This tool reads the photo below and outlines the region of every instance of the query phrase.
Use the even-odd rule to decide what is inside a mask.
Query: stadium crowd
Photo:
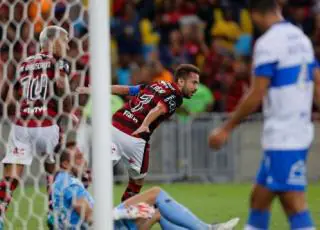
[[[121,84],[140,84],[158,80],[173,80],[172,70],[180,63],[192,63],[199,67],[202,72],[200,88],[192,100],[185,101],[183,107],[179,112],[183,115],[194,114],[202,112],[232,112],[241,97],[247,91],[250,80],[250,58],[252,50],[252,45],[259,35],[252,24],[246,5],[246,0],[120,0],[111,2],[111,26],[112,78],[114,83]],[[0,83],[14,78],[17,64],[25,57],[36,53],[39,49],[37,41],[42,28],[47,25],[59,25],[69,31],[72,39],[69,44],[68,58],[72,66],[71,85],[74,90],[79,86],[86,86],[90,83],[88,40],[88,2],[73,0],[41,0],[23,1],[8,0],[0,3],[0,35],[1,39],[0,50]],[[309,0],[278,0],[284,6],[283,10],[287,19],[301,28],[312,40],[316,49],[316,56],[320,59],[320,2]],[[123,102],[116,95],[113,99],[117,107]],[[87,102],[87,97],[82,97],[78,104],[83,105]]]

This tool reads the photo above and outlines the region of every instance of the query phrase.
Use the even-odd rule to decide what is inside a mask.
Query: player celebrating
[[[311,42],[300,29],[290,23],[283,20],[280,10],[277,5],[276,0],[251,0],[249,4],[253,21],[266,33],[258,39],[255,45],[253,61],[254,75],[251,88],[229,120],[220,128],[214,131],[208,139],[212,147],[218,148],[224,144],[230,133],[243,119],[257,108],[263,99],[264,123],[262,142],[264,153],[257,179],[251,195],[251,208],[246,228],[248,230],[268,229],[269,224],[271,204],[274,198],[278,196],[289,221],[291,229],[308,230],[315,229],[307,204],[305,196],[305,188],[307,184],[306,173],[306,161],[309,148],[313,139],[313,127],[311,116],[314,88],[314,82],[316,82],[316,88],[317,100],[320,101],[320,78],[315,68],[315,61],[313,48]]]
[[[225,223],[209,225],[203,222],[194,215],[187,209],[177,202],[164,191],[159,188],[152,188],[145,192],[132,198],[121,204],[113,210],[114,228],[116,230],[150,229],[155,223],[159,222],[162,228],[166,230],[168,229],[183,230],[187,229],[194,230],[230,230],[238,223],[239,219],[235,218]],[[94,200],[90,194],[83,185],[80,179],[86,167],[86,161],[83,153],[76,147],[75,143],[70,143],[64,151],[60,155],[60,170],[57,172],[53,186],[53,211],[55,218],[54,229],[88,229],[92,223],[92,219]],[[158,209],[154,209],[155,204]]]
[[[135,96],[113,115],[112,122],[113,126],[112,131],[112,157],[115,164],[123,157],[124,163],[128,166],[129,182],[126,190],[122,197],[123,201],[134,195],[139,193],[143,185],[144,179],[148,170],[149,160],[149,149],[150,147],[148,142],[152,133],[159,124],[173,115],[177,108],[181,106],[183,98],[191,98],[198,88],[199,82],[199,76],[200,72],[198,68],[189,64],[183,64],[178,66],[175,72],[175,83],[172,83],[164,81],[156,82],[146,85],[137,86],[133,87],[123,86],[116,92],[113,88],[112,92],[122,95],[127,94]],[[79,93],[89,93],[89,88],[79,88]]]
[[[2,217],[10,202],[14,190],[15,190],[22,175],[25,165],[31,165],[34,153],[44,154],[45,158],[45,166],[47,172],[52,172],[54,169],[54,160],[53,156],[55,147],[59,144],[59,128],[57,124],[58,115],[70,112],[72,108],[70,97],[67,96],[68,90],[68,76],[70,69],[69,64],[61,58],[66,55],[68,47],[68,32],[61,27],[53,26],[48,26],[41,32],[39,40],[40,40],[41,52],[24,60],[19,67],[17,78],[13,81],[9,87],[9,92],[7,98],[7,103],[15,105],[15,114],[11,131],[9,137],[8,146],[5,158],[3,159],[4,167],[3,178],[0,183],[0,211]],[[2,218],[0,224],[3,225]]]
[[[176,70],[174,75],[175,79],[175,83],[171,83],[163,81],[150,84],[138,87],[139,92],[137,96],[124,105],[118,112],[114,114],[112,121],[113,125],[112,134],[112,148],[113,154],[122,157],[129,169],[129,182],[125,192],[122,197],[122,201],[140,192],[143,185],[144,179],[148,170],[149,160],[149,149],[150,147],[148,142],[152,133],[159,124],[170,117],[182,103],[184,97],[191,98],[198,88],[200,71],[197,67],[187,64],[181,64]]]

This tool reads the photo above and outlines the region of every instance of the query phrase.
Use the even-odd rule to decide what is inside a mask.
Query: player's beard
[[[182,93],[184,98],[190,99],[191,97],[188,89],[184,86],[182,89]]]

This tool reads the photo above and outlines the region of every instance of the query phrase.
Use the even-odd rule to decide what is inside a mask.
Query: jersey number
[[[139,97],[139,102],[136,106],[131,109],[131,112],[136,112],[142,110],[144,105],[148,104],[149,103],[150,103],[154,96],[155,95],[150,95],[144,94]]]
[[[41,100],[45,100],[46,98],[47,91],[48,85],[48,78],[47,74],[42,74],[35,77],[30,75],[22,79],[21,84],[22,82],[23,88],[23,96],[27,99],[32,101]]]

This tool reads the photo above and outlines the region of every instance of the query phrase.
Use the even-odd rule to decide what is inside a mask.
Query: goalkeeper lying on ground
[[[113,210],[114,226],[114,230],[135,230],[150,229],[154,223],[159,222],[162,229],[186,230],[184,229],[199,230],[211,229],[218,230],[230,230],[239,222],[238,218],[233,219],[225,223],[209,225],[200,220],[187,209],[178,203],[160,188],[154,187],[141,194],[135,196],[122,203]],[[93,207],[94,201],[91,195],[85,188],[80,179],[86,169],[86,161],[82,152],[74,145],[68,145],[66,150],[61,153],[60,158],[60,171],[56,174],[52,189],[53,207],[54,221],[55,229],[88,229],[92,222]]]

